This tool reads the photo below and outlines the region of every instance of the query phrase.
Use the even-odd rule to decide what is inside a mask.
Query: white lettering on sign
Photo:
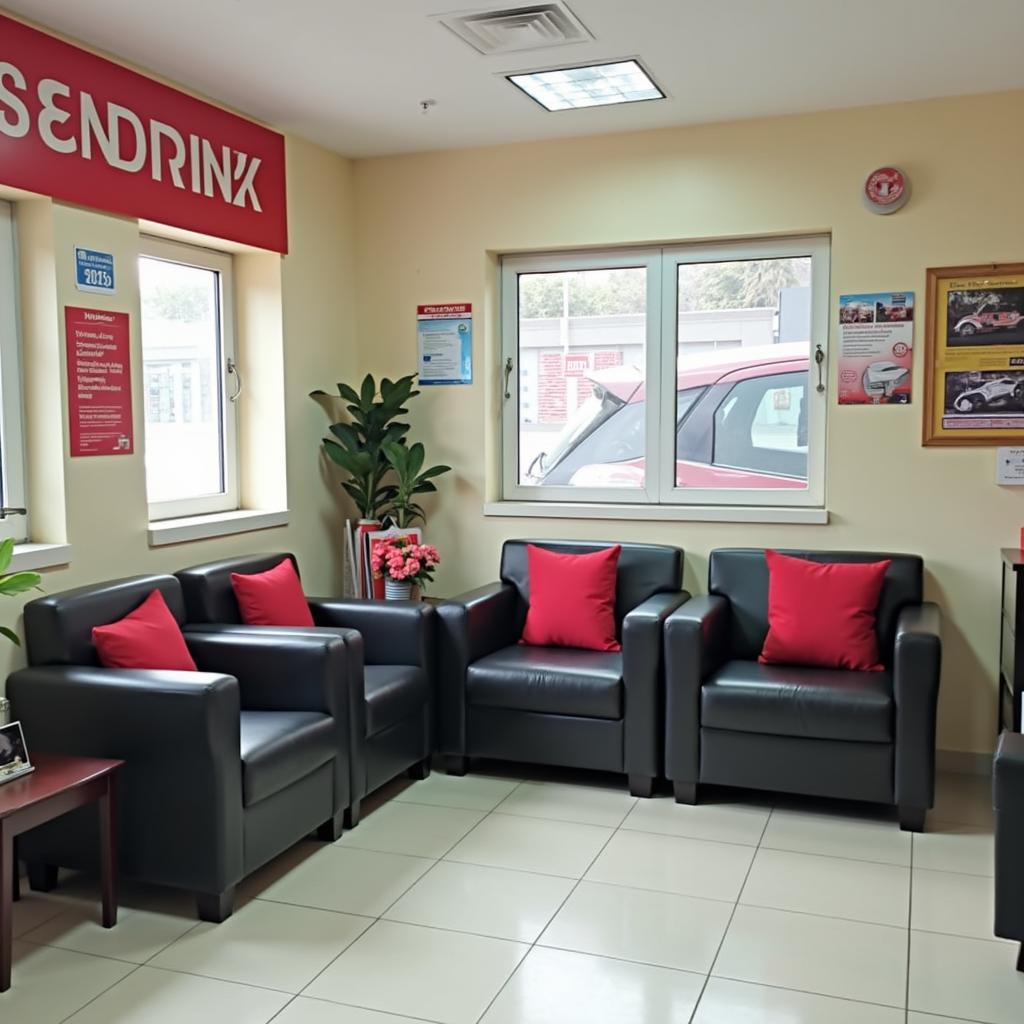
[[[257,174],[263,160],[192,133],[185,135],[172,125],[153,119],[140,117],[135,111],[114,102],[98,102],[84,89],[75,96],[71,87],[55,78],[40,79],[35,89],[40,108],[34,123],[26,98],[31,90],[24,74],[14,63],[0,61],[0,133],[10,138],[24,138],[34,128],[44,145],[58,154],[81,153],[82,158],[102,160],[111,167],[130,174],[146,173],[155,182],[167,180],[175,187],[261,213],[263,208],[258,193]]]

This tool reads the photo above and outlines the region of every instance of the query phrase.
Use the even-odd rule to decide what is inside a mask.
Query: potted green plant
[[[394,474],[395,482],[392,498],[385,511],[394,521],[396,526],[403,529],[412,525],[413,521],[425,519],[423,508],[414,499],[419,494],[435,492],[437,488],[431,480],[450,471],[452,467],[445,465],[437,465],[424,469],[425,451],[423,444],[418,442],[411,445],[390,442],[383,445],[383,453]]]
[[[38,589],[42,579],[38,573],[27,571],[11,573],[6,573],[12,559],[14,551],[14,539],[8,539],[0,543],[0,595],[7,596],[15,596],[33,589]],[[17,633],[8,627],[0,626],[0,634],[16,645],[20,646],[20,639]]]
[[[333,437],[323,439],[323,446],[329,458],[349,475],[341,484],[354,502],[363,525],[377,524],[382,514],[394,498],[395,487],[385,481],[390,465],[383,452],[385,444],[400,443],[410,428],[408,424],[397,420],[407,413],[406,402],[420,393],[414,389],[415,377],[411,375],[392,381],[387,378],[381,379],[379,393],[373,375],[367,373],[358,391],[346,383],[337,383],[339,396],[348,403],[346,408],[352,419],[348,422],[337,422],[330,425],[329,430]],[[328,397],[326,392],[318,390],[311,393],[311,397],[318,399]]]

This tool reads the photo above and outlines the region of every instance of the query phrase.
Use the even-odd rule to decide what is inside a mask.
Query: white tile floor
[[[668,797],[634,801],[617,782],[531,770],[529,780],[481,775],[395,784],[374,800],[362,823],[333,846],[305,841],[245,882],[233,917],[220,926],[196,923],[182,895],[127,885],[119,926],[110,932],[100,928],[93,882],[73,878],[48,897],[30,893],[16,906],[14,988],[0,998],[2,1024],[409,1024],[952,1024],[956,1021],[1013,1024],[1024,1022],[1024,976],[1014,971],[1016,945],[992,938],[992,823],[986,779],[943,776],[926,835],[904,835],[886,812],[826,802],[709,790],[699,807],[678,806]]]

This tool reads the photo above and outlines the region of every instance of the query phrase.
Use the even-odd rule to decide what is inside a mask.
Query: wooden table
[[[89,803],[98,802],[100,826],[103,927],[110,928],[116,924],[117,902],[116,780],[118,769],[125,763],[120,760],[40,754],[33,761],[35,771],[0,786],[0,992],[10,989],[13,921],[13,900],[17,899],[19,890],[14,841],[18,835]]]

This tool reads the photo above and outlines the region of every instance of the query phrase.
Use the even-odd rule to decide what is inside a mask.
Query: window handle
[[[823,378],[823,366],[825,359],[825,354],[821,344],[817,344],[815,348],[814,360],[817,366],[818,380],[816,391],[822,394],[826,390]]]
[[[0,507],[0,519],[5,519],[9,516],[14,515],[19,515],[23,516],[27,515],[27,508],[11,507],[5,507]]]
[[[509,388],[509,382],[513,369],[513,361],[511,357],[507,357],[504,366],[504,398],[507,400],[512,397]]]
[[[229,395],[229,401],[235,404],[242,392],[243,386],[243,380],[237,365],[233,358],[228,357],[226,365],[226,370],[228,374],[233,374],[236,379],[236,384],[234,392]]]

